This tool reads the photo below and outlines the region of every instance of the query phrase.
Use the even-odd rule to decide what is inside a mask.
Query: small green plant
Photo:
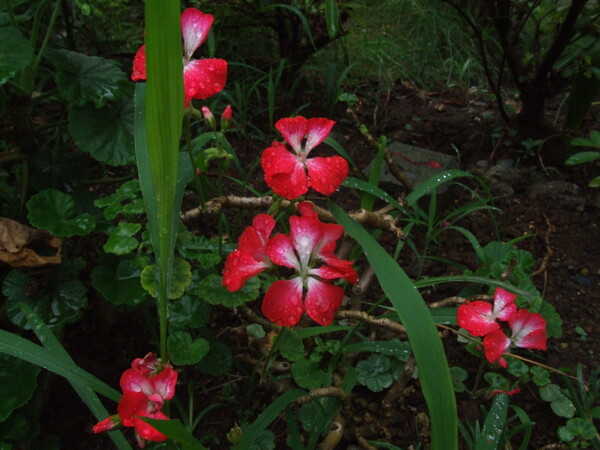
[[[600,151],[583,151],[571,155],[565,162],[566,165],[577,165],[592,162],[600,159]],[[600,149],[600,132],[593,130],[590,133],[588,138],[576,138],[571,141],[572,146],[586,147]],[[593,187],[600,187],[600,176],[597,176],[588,182],[588,186]]]

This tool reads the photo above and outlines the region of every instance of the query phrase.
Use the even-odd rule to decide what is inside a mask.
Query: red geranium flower
[[[484,301],[473,301],[460,306],[457,312],[457,319],[458,325],[466,330],[473,336],[484,336],[500,328],[500,324],[496,320],[507,321],[516,313],[516,307],[515,303],[516,295],[498,287],[495,289],[493,310],[491,303]]]
[[[134,427],[139,446],[143,447],[146,440],[157,442],[167,440],[166,436],[144,421],[139,417],[146,417],[165,420],[169,418],[161,411],[165,400],[171,399],[174,395],[178,374],[169,363],[163,364],[153,353],[149,353],[144,359],[138,358],[132,362],[132,367],[123,373],[120,380],[120,384],[123,394],[118,405],[118,416],[111,416],[101,421],[93,427],[94,434],[112,429],[121,424],[128,427]]]
[[[290,221],[290,235],[279,234],[271,238],[267,247],[267,254],[274,263],[294,269],[298,275],[290,280],[277,280],[268,289],[263,300],[262,311],[268,319],[283,326],[292,326],[297,324],[305,310],[308,316],[322,325],[327,325],[332,322],[335,312],[341,304],[343,297],[343,289],[327,282],[340,277],[351,283],[355,283],[359,280],[351,261],[340,260],[334,253],[336,242],[343,233],[343,227],[339,225],[322,223],[318,218],[311,203],[303,202],[297,205],[302,216],[291,216]],[[305,290],[307,294],[303,302]]]
[[[501,356],[512,346],[530,349],[546,350],[547,345],[546,322],[540,314],[536,313],[532,313],[523,309],[518,311],[509,319],[508,324],[512,332],[510,338],[500,329],[491,332],[484,337],[483,342],[486,359],[491,363],[498,361],[502,367],[506,367],[506,363]]]
[[[324,118],[317,118],[307,119],[302,117],[280,119],[274,126],[280,131],[284,139],[292,148],[295,153],[290,153],[285,145],[274,141],[271,146],[264,151],[261,157],[261,165],[265,173],[265,180],[268,185],[277,194],[289,199],[293,199],[306,193],[309,187],[324,195],[328,195],[334,192],[348,175],[348,164],[345,159],[339,156],[308,158],[310,151],[323,141],[329,133],[335,122]],[[302,142],[306,136],[306,141],[303,147]]]
[[[240,289],[245,283],[249,279],[257,275],[266,268],[272,265],[271,261],[266,252],[269,238],[275,225],[275,220],[270,216],[266,214],[259,214],[253,220],[253,225],[246,228],[240,237],[238,243],[238,249],[227,256],[223,276],[222,283],[230,291],[235,291]]]
[[[185,98],[183,107],[187,108],[191,99],[206,99],[216,94],[222,90],[226,82],[227,76],[227,64],[225,60],[215,58],[205,59],[192,59],[193,54],[196,50],[207,38],[214,19],[212,15],[203,13],[195,8],[188,8],[181,14],[181,26],[183,37],[183,48],[184,52],[183,63],[184,91]],[[145,46],[143,45],[135,55],[131,77],[133,81],[146,80],[146,61]]]

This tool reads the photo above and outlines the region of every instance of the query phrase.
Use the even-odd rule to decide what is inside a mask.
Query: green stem
[[[56,1],[54,6],[47,30],[43,41],[34,63],[32,67],[31,75],[33,80],[41,61],[43,54],[52,34],[55,23],[57,18],[61,3],[61,1]]]
[[[191,120],[189,114],[185,114],[184,127],[185,133],[186,145],[190,159],[191,164],[193,169],[195,167],[195,163],[192,145],[191,140]],[[199,176],[196,170],[193,170],[194,178],[194,182],[195,188],[199,198],[200,206],[201,210],[204,206],[205,202],[205,198]]]
[[[12,5],[11,1],[9,0],[5,0],[6,8],[7,6],[7,11],[11,25],[12,26],[16,28],[18,28],[16,19]]]

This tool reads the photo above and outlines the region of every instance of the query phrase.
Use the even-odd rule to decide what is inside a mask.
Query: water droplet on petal
[[[302,307],[298,307],[297,309],[297,313],[300,314],[303,312],[303,308]]]
[[[295,323],[296,321],[295,317],[291,315],[288,318],[288,324],[290,324],[290,325]]]
[[[200,82],[199,85],[200,89],[204,90],[206,87],[204,83]]]
[[[214,71],[215,70],[215,66],[212,64],[211,63],[208,67],[209,72],[210,71]]]

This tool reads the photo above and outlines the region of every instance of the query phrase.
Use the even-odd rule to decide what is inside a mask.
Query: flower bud
[[[214,131],[216,127],[216,121],[214,116],[210,109],[206,106],[202,106],[201,110],[204,120],[206,124],[210,129]]]
[[[221,129],[224,133],[229,127],[230,122],[232,117],[232,109],[230,105],[228,105],[222,114],[221,119]]]
[[[92,430],[94,434],[100,433],[106,431],[112,430],[121,425],[120,417],[116,414],[104,419],[93,426]]]

